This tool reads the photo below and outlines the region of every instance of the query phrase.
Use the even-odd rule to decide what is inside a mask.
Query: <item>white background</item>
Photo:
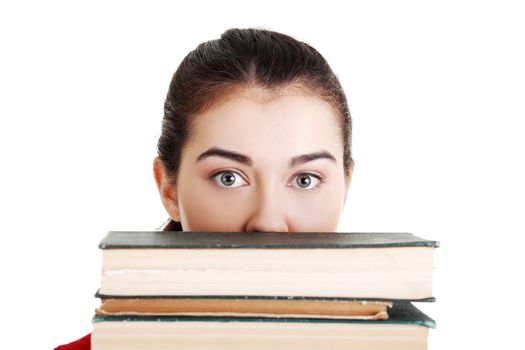
[[[1,235],[2,349],[49,349],[90,333],[101,259],[97,244],[108,230],[155,230],[166,218],[152,176],[152,163],[160,130],[164,99],[171,76],[184,56],[203,41],[217,38],[230,27],[261,27],[286,33],[311,44],[325,56],[346,90],[354,123],[355,172],[340,231],[402,231],[441,241],[436,260],[434,293],[438,302],[417,305],[437,321],[437,328],[430,332],[430,350],[444,349],[522,347],[523,286],[524,180],[525,13],[518,1],[358,1],[317,1],[211,2],[113,1],[33,1],[0,2],[0,69]]]

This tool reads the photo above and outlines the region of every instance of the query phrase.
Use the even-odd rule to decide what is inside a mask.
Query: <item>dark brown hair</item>
[[[233,28],[223,33],[220,39],[207,41],[199,45],[185,57],[172,77],[164,107],[164,116],[162,124],[162,133],[158,141],[158,154],[171,181],[175,183],[180,163],[182,150],[191,129],[192,116],[204,113],[216,102],[240,89],[252,87],[261,87],[272,92],[278,92],[285,88],[293,86],[312,92],[330,104],[338,118],[344,147],[343,164],[346,176],[350,175],[353,164],[351,153],[351,119],[346,97],[337,77],[321,54],[311,46],[284,34],[268,30],[255,28],[241,29]],[[181,223],[170,219],[164,230],[169,231],[182,231]]]

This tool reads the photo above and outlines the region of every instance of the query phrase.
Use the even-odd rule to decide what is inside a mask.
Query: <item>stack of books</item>
[[[93,319],[92,350],[125,349],[327,349],[427,349],[428,329],[435,327],[435,322],[411,304],[416,301],[432,302],[432,280],[435,248],[440,244],[406,233],[360,233],[176,232],[134,232],[112,231],[100,242],[103,257],[101,286],[96,295],[102,301]]]

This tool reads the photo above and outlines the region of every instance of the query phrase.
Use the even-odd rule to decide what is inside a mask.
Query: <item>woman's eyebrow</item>
[[[199,156],[196,160],[197,162],[202,160],[208,157],[215,156],[229,159],[249,166],[253,166],[253,160],[249,157],[245,155],[239,153],[216,147],[212,147],[206,151],[199,155]],[[293,167],[304,163],[319,159],[327,159],[336,163],[336,158],[328,151],[323,150],[321,151],[315,152],[296,156],[292,157],[289,163],[289,167]]]

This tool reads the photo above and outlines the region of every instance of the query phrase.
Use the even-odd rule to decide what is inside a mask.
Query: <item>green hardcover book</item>
[[[390,319],[383,321],[349,320],[337,319],[232,317],[152,316],[94,316],[93,321],[94,328],[91,339],[92,350],[129,349],[169,350],[174,349],[284,349],[345,349],[362,350],[366,349],[385,350],[427,349],[428,329],[435,327],[435,322],[416,308],[410,302],[395,303],[390,312]]]
[[[435,248],[440,244],[436,241],[426,240],[408,233],[329,233],[307,232],[296,233],[242,232],[135,232],[111,231],[100,243],[103,257],[101,286],[96,295],[104,300],[123,298],[229,298],[289,300],[293,299],[308,300],[371,301],[434,301],[432,294],[432,279]]]

